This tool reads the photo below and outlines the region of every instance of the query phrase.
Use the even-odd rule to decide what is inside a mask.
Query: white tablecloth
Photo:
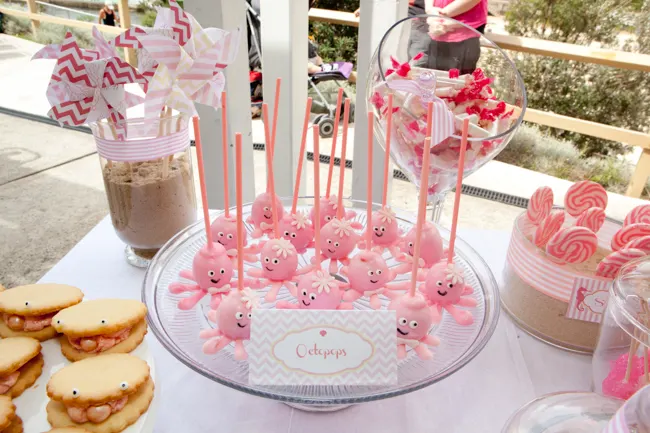
[[[405,396],[363,404],[330,414],[309,413],[293,409],[281,403],[245,394],[214,383],[188,369],[169,354],[150,333],[147,337],[155,358],[158,372],[158,386],[162,387],[162,396],[159,407],[155,433],[259,432],[308,433],[382,432],[499,433],[512,412],[535,397],[552,392],[574,390],[590,390],[591,358],[568,353],[541,343],[518,329],[503,312],[497,329],[487,346],[471,363],[454,375],[437,384]],[[42,278],[41,282],[65,283],[80,287],[86,294],[86,299],[117,297],[139,299],[144,271],[128,265],[123,256],[124,244],[115,236],[109,219],[105,218]],[[479,230],[461,230],[458,234],[483,256],[499,282],[509,240],[509,233]]]

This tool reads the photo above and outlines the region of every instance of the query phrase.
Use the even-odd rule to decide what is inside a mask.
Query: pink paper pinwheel
[[[52,108],[47,115],[63,124],[79,125],[105,118],[109,118],[114,122],[118,135],[123,135],[124,123],[119,121],[125,119],[126,109],[142,102],[142,98],[124,91],[124,84],[131,83],[142,83],[146,80],[132,67],[117,57],[88,61],[84,61],[82,52],[69,32],[60,48],[60,55],[55,66],[47,92],[47,96]]]
[[[101,32],[95,27],[93,27],[92,33],[95,44],[95,50],[80,49],[84,61],[92,61],[105,58],[114,57],[119,57],[119,55],[113,46],[110,45],[104,38]],[[33,55],[32,60],[37,59],[58,59],[62,54],[62,44],[50,44],[42,48]]]

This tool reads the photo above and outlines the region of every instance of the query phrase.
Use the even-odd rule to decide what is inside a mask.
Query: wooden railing
[[[562,59],[602,65],[623,69],[650,72],[650,56],[633,53],[601,49],[494,33],[488,33],[488,37],[504,49]],[[537,124],[561,129],[599,138],[611,140],[643,148],[635,169],[627,190],[627,196],[640,197],[650,174],[650,134],[630,130],[529,108],[526,112],[525,120]],[[31,19],[36,31],[39,22],[44,22],[85,29],[90,29],[97,24],[46,15],[39,13],[34,0],[25,0],[30,11],[22,11],[0,6],[0,12],[9,15]],[[314,8],[309,11],[310,20],[353,26],[359,26],[359,20],[352,13]],[[121,22],[124,27],[128,27],[130,22],[127,0],[120,0],[120,9],[123,13]],[[122,28],[98,25],[102,32],[116,35],[122,32]],[[127,52],[127,59],[130,63],[135,61],[132,53]]]
[[[487,37],[503,49],[561,59],[601,65],[622,69],[650,72],[650,55],[602,49],[495,33],[488,33]],[[645,133],[570,117],[548,112],[527,108],[524,120],[529,122],[565,130],[599,138],[615,141],[642,148],[642,152],[628,186],[626,194],[633,197],[640,197],[650,174],[650,135]],[[352,13],[319,9],[311,9],[309,15],[311,20],[358,27],[360,21]]]

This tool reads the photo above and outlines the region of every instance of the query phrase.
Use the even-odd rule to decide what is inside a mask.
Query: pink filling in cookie
[[[98,406],[92,406],[85,408],[71,406],[67,406],[67,412],[72,421],[79,423],[91,422],[96,424],[105,421],[110,415],[123,409],[128,400],[128,395],[120,399],[108,402]]]
[[[11,330],[16,331],[33,332],[42,330],[51,325],[51,321],[56,312],[38,316],[24,316],[8,314],[3,314],[3,319],[6,324]]]
[[[0,395],[5,394],[10,389],[14,386],[17,381],[20,374],[18,370],[6,376],[0,376]]]
[[[78,350],[89,353],[97,353],[105,351],[111,348],[125,340],[129,337],[131,328],[129,327],[111,334],[77,338],[67,337],[71,345]]]

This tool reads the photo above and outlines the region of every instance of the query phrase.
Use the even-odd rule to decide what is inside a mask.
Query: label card
[[[574,280],[573,290],[569,301],[569,305],[565,316],[568,318],[597,323],[600,323],[608,302],[609,291],[612,281],[607,279],[580,277]]]
[[[394,311],[278,310],[255,310],[252,318],[250,343],[246,346],[249,353],[249,384],[256,385],[389,385],[397,383],[396,334],[396,319]]]

